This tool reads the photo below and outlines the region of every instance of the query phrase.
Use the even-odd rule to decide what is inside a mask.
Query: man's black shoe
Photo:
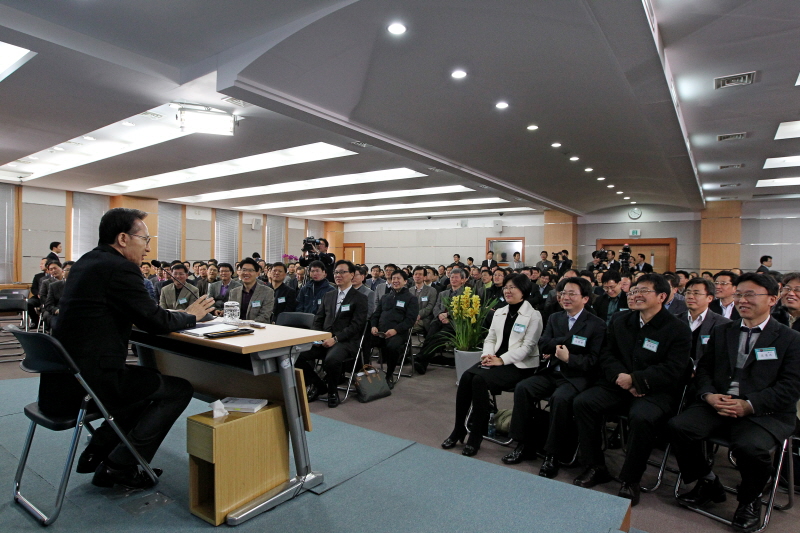
[[[340,402],[339,395],[338,397],[338,392],[333,392],[335,393],[329,393],[328,397],[327,398],[327,403],[329,408],[334,408],[338,406]]]
[[[98,467],[107,457],[110,452],[94,449],[89,445],[80,456],[77,463],[76,472],[82,474],[92,473],[96,471]]]
[[[596,486],[596,485],[605,483],[613,479],[605,467],[589,467],[577,478],[573,482],[574,485],[586,488],[590,488]]]
[[[307,398],[309,403],[316,401],[319,396],[319,389],[317,385],[312,383],[312,384],[307,385],[306,389],[307,393]]]
[[[155,485],[148,475],[140,469],[138,465],[131,466],[120,469],[109,467],[105,463],[101,463],[98,467],[92,480],[92,484],[99,487],[111,487],[116,484],[131,489],[142,489],[151,487]],[[153,468],[155,474],[160,477],[163,472],[161,469]]]
[[[700,479],[692,490],[677,497],[678,503],[685,506],[692,507],[702,507],[711,502],[720,503],[726,501],[726,493],[719,478],[718,476],[712,481],[705,479]]]
[[[421,375],[425,374],[427,369],[427,365],[422,362],[418,360],[417,359],[414,363],[414,368],[417,373]]]
[[[619,497],[624,498],[631,500],[631,506],[635,506],[639,503],[640,497],[640,483],[629,483],[623,482],[619,491],[618,494]]]
[[[393,390],[395,383],[394,377],[390,375],[387,375],[386,380],[388,386],[390,390]]]
[[[732,521],[732,525],[735,530],[745,533],[749,533],[759,528],[761,523],[761,510],[762,504],[760,496],[748,503],[740,503],[736,510]]]
[[[515,449],[510,453],[502,457],[502,462],[506,464],[519,464],[524,460],[531,459],[536,455],[527,448],[524,443],[519,443]]]
[[[546,456],[546,457],[540,468],[539,472],[539,476],[548,478],[549,479],[555,478],[558,474],[559,468],[558,462],[555,456]]]

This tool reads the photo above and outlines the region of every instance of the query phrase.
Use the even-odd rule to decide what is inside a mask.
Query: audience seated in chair
[[[391,389],[394,385],[394,373],[397,363],[405,348],[408,332],[414,324],[418,316],[418,305],[416,296],[405,286],[408,277],[402,269],[392,273],[391,284],[391,290],[384,295],[381,299],[371,319],[371,333],[365,340],[365,353],[370,353],[371,349],[376,347],[381,349],[386,368],[386,379]]]

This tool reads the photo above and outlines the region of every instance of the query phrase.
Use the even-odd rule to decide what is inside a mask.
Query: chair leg
[[[361,361],[363,367],[363,351],[359,348],[359,352],[354,360],[353,365],[348,382],[347,387],[336,387],[340,390],[345,391],[345,395],[340,403],[344,403],[348,398],[350,394],[353,384],[354,378],[356,374],[356,370],[358,366],[359,361]]]

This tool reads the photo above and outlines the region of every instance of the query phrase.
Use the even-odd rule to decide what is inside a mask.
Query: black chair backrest
[[[19,342],[25,354],[25,358],[20,365],[24,371],[36,373],[70,373],[77,374],[79,369],[59,341],[53,337],[42,333],[26,332],[15,326],[5,326],[4,330],[13,333]]]
[[[0,311],[23,311],[27,310],[28,306],[26,299],[0,299]]]
[[[311,329],[313,325],[315,315],[311,313],[293,312],[282,312],[277,318],[276,325],[306,329]]]
[[[24,300],[26,299],[26,295],[21,293],[0,293],[0,300]]]
[[[0,289],[0,295],[18,294],[23,295],[23,298],[27,296],[29,292],[27,289],[19,288],[21,289]]]

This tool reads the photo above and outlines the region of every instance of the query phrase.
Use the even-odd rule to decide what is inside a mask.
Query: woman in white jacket
[[[490,414],[489,390],[499,391],[511,389],[520,381],[533,374],[539,362],[537,343],[544,327],[540,311],[534,310],[528,300],[533,285],[525,274],[513,274],[504,279],[503,294],[508,305],[496,311],[484,343],[481,361],[469,369],[461,376],[457,390],[455,426],[451,434],[441,445],[445,449],[453,448],[458,441],[463,441],[467,434],[465,420],[471,404],[473,409],[471,417],[472,427],[476,429],[471,432],[461,455],[472,456],[476,454],[483,438],[483,431],[487,428]]]

